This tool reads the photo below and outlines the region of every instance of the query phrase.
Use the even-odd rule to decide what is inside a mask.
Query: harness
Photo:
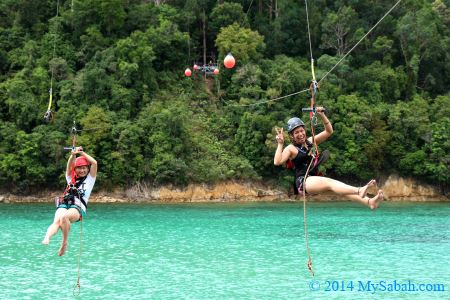
[[[303,186],[303,181],[306,174],[315,176],[319,175],[318,168],[319,163],[313,154],[313,144],[307,140],[306,142],[306,146],[293,144],[296,148],[298,152],[295,158],[287,161],[287,167],[294,170],[295,174],[293,184],[294,190],[294,194],[299,195],[299,190],[305,192]],[[310,164],[313,159],[315,167],[307,172]]]
[[[292,160],[292,162],[294,166],[295,174],[295,178],[297,178],[301,176],[305,176],[309,165],[311,161],[314,157],[312,154],[312,149],[313,144],[307,140],[306,143],[306,147],[302,145],[301,146],[297,145],[294,144],[294,145],[298,151],[298,153],[296,157]],[[313,175],[317,175],[315,174],[310,174]]]
[[[76,177],[72,176],[72,180],[71,181],[67,186],[62,196],[57,198],[58,200],[57,204],[57,208],[61,207],[68,208],[74,207],[80,210],[81,208],[76,202],[75,197],[77,197],[84,206],[87,207],[87,204],[83,198],[84,194],[80,193],[79,187],[84,183],[84,182],[87,177],[87,176],[75,179],[74,178]],[[81,210],[80,212],[80,217],[81,215]]]

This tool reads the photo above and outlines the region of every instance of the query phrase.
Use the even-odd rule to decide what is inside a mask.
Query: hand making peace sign
[[[278,127],[275,128],[277,133],[276,138],[277,143],[283,145],[284,145],[284,139],[283,128],[276,128]]]

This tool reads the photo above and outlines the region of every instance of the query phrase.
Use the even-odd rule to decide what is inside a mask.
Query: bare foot
[[[372,186],[376,185],[376,181],[377,180],[373,179],[369,181],[365,186],[361,187],[358,189],[358,193],[361,198],[364,198],[366,196],[368,188]]]
[[[67,243],[62,243],[60,248],[58,252],[58,256],[62,256],[64,255],[67,248]]]
[[[42,240],[42,244],[44,245],[48,245],[50,241],[50,239],[46,237]]]
[[[376,209],[379,205],[380,202],[384,200],[384,195],[382,190],[380,189],[377,194],[377,195],[372,198],[371,197],[368,201],[368,204],[371,209]]]

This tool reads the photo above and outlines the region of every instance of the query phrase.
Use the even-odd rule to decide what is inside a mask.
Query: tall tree
[[[357,17],[357,14],[353,8],[348,6],[345,6],[338,9],[337,13],[333,12],[328,13],[322,23],[322,43],[321,48],[326,49],[335,49],[337,56],[342,56],[357,42],[358,38],[361,34],[358,30],[360,27],[360,22]]]

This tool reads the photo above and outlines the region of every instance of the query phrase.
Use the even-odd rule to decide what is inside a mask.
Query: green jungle
[[[383,18],[397,1],[391,0],[321,0],[309,1],[306,10],[304,1],[252,0],[230,1],[184,0],[0,0],[0,190],[22,194],[44,189],[60,188],[66,183],[63,176],[68,156],[64,147],[71,147],[73,140],[99,162],[98,185],[103,189],[126,188],[143,182],[156,186],[163,185],[184,186],[191,183],[212,184],[229,180],[261,181],[287,188],[292,182],[292,171],[273,165],[276,128],[285,127],[289,117],[298,116],[310,125],[309,113],[302,113],[301,108],[310,107],[312,73],[311,57],[320,87],[314,104],[325,107],[335,133],[320,149],[329,149],[332,156],[323,169],[327,176],[343,180],[362,181],[394,173],[431,183],[446,192],[450,183],[450,0],[403,0]],[[194,65],[216,64],[220,72],[216,75],[194,70]],[[236,65],[229,69],[222,64],[228,52],[236,58]],[[53,118],[48,122],[43,119],[50,104]],[[186,67],[192,70],[192,77],[185,76]],[[362,38],[380,19],[381,21],[367,36]],[[324,129],[319,121],[315,132]]]

